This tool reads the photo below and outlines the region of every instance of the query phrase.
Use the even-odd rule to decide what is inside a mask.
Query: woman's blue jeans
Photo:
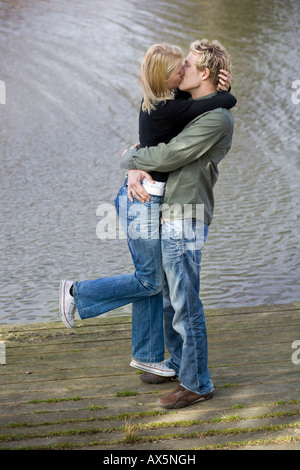
[[[163,309],[162,293],[163,277],[159,223],[160,219],[160,208],[162,197],[152,195],[149,203],[141,203],[135,199],[133,203],[127,198],[127,179],[120,190],[115,201],[116,209],[122,226],[127,234],[127,241],[135,268],[133,274],[125,274],[74,283],[74,297],[79,316],[83,319],[91,318],[133,302],[132,313],[134,319],[132,329],[132,357],[138,360],[146,362],[161,362],[164,358]],[[139,327],[140,324],[144,325],[142,331]]]

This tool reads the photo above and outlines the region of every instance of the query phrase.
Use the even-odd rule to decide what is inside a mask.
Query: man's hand
[[[139,201],[143,203],[150,201],[151,197],[146,190],[142,187],[141,180],[146,177],[148,181],[153,184],[154,182],[150,174],[144,171],[140,170],[128,170],[128,197],[132,203],[134,197]]]
[[[229,87],[231,86],[232,78],[230,69],[229,71],[223,70],[221,68],[219,76],[219,80],[218,89],[221,90],[228,91]]]

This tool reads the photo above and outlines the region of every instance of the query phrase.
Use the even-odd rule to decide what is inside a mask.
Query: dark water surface
[[[203,258],[201,294],[206,307],[229,307],[299,301],[300,262],[299,257],[299,213],[300,191],[299,130],[300,104],[293,103],[293,81],[300,80],[299,59],[300,41],[299,36],[300,2],[271,0],[191,0],[187,1],[129,0],[23,0],[0,1],[0,80],[6,84],[6,104],[0,104],[0,135],[1,149],[0,196],[1,224],[0,243],[1,255],[0,323],[17,323],[58,320],[58,281],[63,278],[79,280],[112,275],[133,270],[125,240],[99,240],[96,235],[97,207],[105,202],[111,204],[125,176],[119,165],[122,150],[137,140],[137,119],[141,90],[138,84],[139,67],[144,53],[150,44],[163,41],[177,44],[187,51],[191,41],[200,38],[219,39],[231,53],[234,66],[233,92],[239,100],[235,110],[235,134],[233,148],[220,167],[221,175],[217,185],[215,215]]]

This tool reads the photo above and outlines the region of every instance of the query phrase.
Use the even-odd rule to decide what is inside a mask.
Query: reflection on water
[[[96,208],[103,202],[112,203],[124,176],[119,166],[120,152],[137,139],[137,116],[141,91],[138,85],[139,66],[144,53],[150,44],[164,41],[178,44],[187,51],[191,40],[203,37],[219,39],[230,51],[234,65],[233,93],[239,98],[235,114],[235,133],[233,149],[221,165],[221,175],[216,188],[216,211],[203,259],[201,292],[205,307],[237,306],[299,301],[299,141],[296,134],[299,128],[300,105],[292,104],[292,82],[300,79],[298,64],[299,37],[298,30],[300,5],[297,1],[261,0],[202,0],[172,1],[98,0],[0,1],[0,79],[6,83],[6,105],[0,105],[1,121],[0,137],[1,145],[0,203],[2,224],[0,238],[2,278],[0,294],[1,309],[0,323],[15,323],[57,319],[58,282],[61,278],[86,279],[126,272],[133,269],[125,241],[100,241],[96,236]]]

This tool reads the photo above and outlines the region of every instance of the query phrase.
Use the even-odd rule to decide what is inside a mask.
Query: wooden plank
[[[129,366],[131,354],[131,317],[109,317],[77,322],[75,330],[66,330],[60,322],[0,326],[0,338],[6,341],[7,361],[0,368],[0,449],[39,448],[45,446],[54,448],[97,449],[132,449],[163,450],[223,447],[228,448],[257,448],[300,449],[299,429],[300,415],[300,366],[292,363],[292,342],[299,338],[300,303],[286,305],[264,306],[206,311],[209,343],[209,364],[216,389],[212,400],[178,410],[163,410],[157,403],[157,398],[175,389],[179,382],[153,386],[141,383],[138,372]]]
[[[6,346],[4,341],[0,341],[0,365],[5,365],[6,363]]]

